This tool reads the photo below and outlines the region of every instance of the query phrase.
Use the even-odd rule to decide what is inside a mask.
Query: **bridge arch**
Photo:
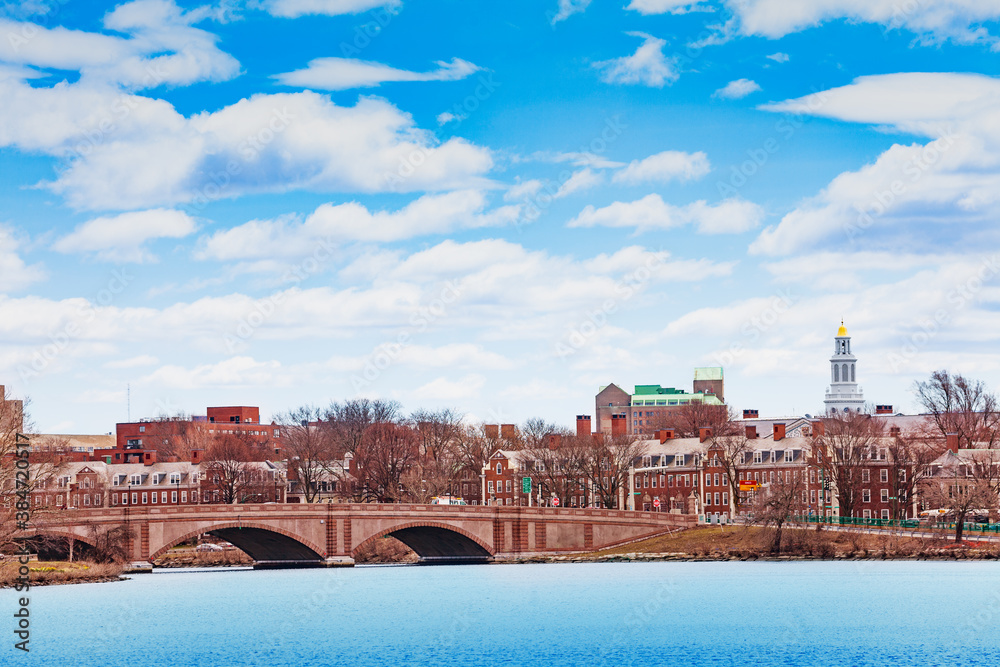
[[[202,534],[211,534],[232,544],[243,551],[253,559],[257,568],[276,567],[309,567],[324,563],[324,552],[320,547],[309,540],[290,531],[263,523],[243,520],[236,522],[218,522],[186,533],[164,544],[149,556],[150,563],[174,546]]]
[[[491,561],[496,551],[477,536],[459,527],[445,523],[429,521],[417,521],[404,523],[379,531],[360,542],[352,551],[353,557],[360,549],[385,536],[392,536],[413,550],[419,557],[422,564],[465,563],[483,563]]]
[[[92,557],[97,549],[92,536],[79,534],[71,529],[46,528],[42,530],[37,530],[23,538],[39,552],[40,557],[44,554],[51,556],[55,554],[64,554],[67,558],[70,554],[69,539],[71,539],[82,547],[79,553],[73,559]],[[54,541],[55,539],[64,540],[66,544]]]

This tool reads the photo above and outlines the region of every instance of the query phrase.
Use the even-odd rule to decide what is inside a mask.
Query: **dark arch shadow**
[[[166,545],[150,556],[151,561],[167,551],[173,546],[201,534],[209,534],[231,543],[255,560],[254,569],[300,568],[325,566],[325,559],[314,547],[295,537],[277,529],[243,525],[228,524],[189,533]]]
[[[373,540],[386,536],[394,537],[414,551],[418,555],[420,564],[461,564],[490,562],[493,556],[489,548],[473,536],[459,529],[441,525],[427,524],[409,524],[383,531],[365,540],[355,549],[355,553]]]

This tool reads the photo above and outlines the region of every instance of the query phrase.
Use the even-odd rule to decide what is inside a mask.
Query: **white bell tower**
[[[862,411],[864,404],[863,393],[856,380],[856,358],[851,351],[850,337],[842,321],[839,329],[835,338],[835,350],[833,355],[830,359],[831,365],[831,383],[827,391],[824,405],[826,413],[837,412],[841,413],[850,411],[855,412]]]

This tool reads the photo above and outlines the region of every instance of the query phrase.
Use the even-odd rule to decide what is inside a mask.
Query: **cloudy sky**
[[[3,5],[0,21],[0,382],[31,401],[36,424],[45,432],[107,432],[126,419],[128,385],[133,419],[227,404],[260,405],[265,418],[284,409],[363,395],[394,398],[408,410],[452,406],[478,420],[517,422],[534,415],[569,425],[578,413],[591,413],[598,386],[656,383],[689,389],[694,366],[723,365],[729,403],[773,416],[821,410],[834,334],[842,316],[852,336],[866,399],[913,411],[912,383],[939,367],[964,372],[999,387],[1000,230],[1000,0],[615,0],[533,0],[490,3],[401,0],[261,0],[215,4],[146,0],[122,4],[37,0]]]

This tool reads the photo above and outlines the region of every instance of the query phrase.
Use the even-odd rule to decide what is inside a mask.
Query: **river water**
[[[234,665],[835,665],[1000,665],[1000,564],[984,562],[704,562],[358,567],[349,569],[189,572],[173,570],[135,576],[128,582],[32,588],[31,655],[14,650],[10,631],[0,664],[73,666]],[[9,590],[0,593],[10,628],[15,594]]]

